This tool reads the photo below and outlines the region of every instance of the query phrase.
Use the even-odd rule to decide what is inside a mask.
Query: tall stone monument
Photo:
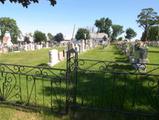
[[[10,47],[14,44],[11,42],[11,38],[10,33],[9,31],[6,31],[3,38],[3,45],[7,47]]]

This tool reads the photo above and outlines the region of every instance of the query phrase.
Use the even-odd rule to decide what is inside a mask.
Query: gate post
[[[68,112],[70,106],[75,105],[76,105],[76,101],[77,87],[77,83],[78,75],[77,77],[78,71],[78,52],[76,50],[72,49],[71,49],[67,51],[67,55],[66,68],[66,112]]]

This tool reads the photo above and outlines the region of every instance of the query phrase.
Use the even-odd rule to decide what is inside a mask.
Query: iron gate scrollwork
[[[77,83],[78,77],[77,79],[78,75],[77,77],[78,71],[78,52],[76,50],[72,49],[71,49],[67,51],[67,62],[66,67],[67,71],[66,76],[67,74],[67,96],[66,94],[67,99],[66,100],[67,108],[71,106],[69,105],[75,105],[76,103],[76,93]]]
[[[10,104],[22,107],[24,107],[39,110],[43,109],[50,110],[56,112],[63,112],[65,108],[66,94],[66,70],[64,69],[58,69],[49,67],[35,66],[16,65],[12,64],[2,64],[1,62],[0,67],[0,103],[6,104]]]

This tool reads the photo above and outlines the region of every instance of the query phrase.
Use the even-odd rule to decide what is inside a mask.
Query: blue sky
[[[50,32],[55,35],[57,33],[62,32],[67,38],[71,37],[73,29],[74,24],[76,24],[76,30],[80,27],[93,27],[96,19],[98,19],[102,17],[108,17],[112,20],[113,24],[117,24],[122,25],[124,26],[124,30],[128,28],[129,27],[133,28],[138,34],[137,38],[140,38],[141,34],[143,30],[139,28],[137,22],[136,24],[137,15],[140,13],[141,9],[151,7],[157,12],[159,13],[159,0],[57,0],[57,5],[56,3],[55,7],[50,6],[49,2],[46,0],[40,0],[40,4],[33,4],[31,5],[27,8],[23,8],[21,5],[17,4],[11,4],[7,1],[4,5],[0,4],[0,17],[7,17],[14,18],[17,22],[18,25],[20,29],[23,33],[30,32],[34,32],[35,30],[39,30],[44,32],[46,33]]]

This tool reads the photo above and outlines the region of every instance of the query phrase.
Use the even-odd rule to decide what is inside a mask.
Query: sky
[[[40,0],[39,4],[32,4],[27,8],[22,7],[22,5],[18,4],[12,4],[8,2],[7,1],[4,5],[0,3],[0,17],[8,17],[12,18],[16,20],[18,26],[22,32],[23,34],[32,32],[32,34],[35,30],[39,30],[46,33],[50,32],[54,35],[60,32],[64,34],[64,36],[68,39],[72,37],[73,29],[75,24],[75,30],[77,31],[78,28],[85,28],[90,27],[88,28],[94,27],[95,20],[99,19],[103,17],[107,17],[111,19],[113,23],[114,24],[118,24],[123,26],[125,30],[130,27],[134,29],[137,33],[137,37],[134,39],[140,39],[143,29],[139,27],[136,21],[137,20],[137,16],[141,11],[141,9],[146,8],[153,8],[159,15],[159,0],[57,0],[57,3],[53,8],[48,1],[49,0]]]

